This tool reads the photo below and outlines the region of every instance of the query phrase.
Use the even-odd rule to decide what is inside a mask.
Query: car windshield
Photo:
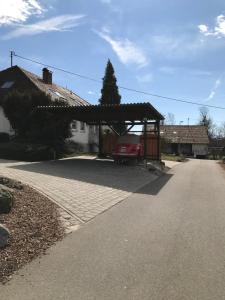
[[[127,135],[119,137],[118,142],[119,143],[135,144],[141,143],[140,142],[140,136],[136,135]]]

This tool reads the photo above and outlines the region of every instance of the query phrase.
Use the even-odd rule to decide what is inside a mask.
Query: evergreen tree
[[[114,73],[114,69],[112,64],[109,59],[105,70],[105,75],[103,79],[103,86],[101,90],[101,93],[102,95],[99,101],[101,105],[110,104],[120,104],[121,98],[121,97],[119,93],[117,84],[117,80]]]
[[[114,104],[120,104],[121,102],[121,96],[120,96],[117,84],[117,78],[116,80],[114,69],[112,64],[110,60],[108,60],[107,65],[105,71],[105,75],[103,79],[103,86],[101,90],[102,95],[99,101],[101,105]],[[124,122],[119,122],[115,124],[114,123],[113,128],[118,134],[123,134],[126,129],[127,128]]]

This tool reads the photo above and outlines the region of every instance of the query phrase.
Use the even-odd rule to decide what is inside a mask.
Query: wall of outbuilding
[[[0,105],[0,132],[1,132],[7,133],[11,135],[15,132],[12,129],[9,121],[6,117],[4,113],[3,109]]]

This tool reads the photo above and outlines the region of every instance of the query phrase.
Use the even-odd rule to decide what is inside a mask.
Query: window
[[[71,129],[73,130],[77,130],[77,121],[75,120],[73,120],[71,124]]]
[[[1,87],[2,88],[7,88],[7,89],[11,87],[13,87],[11,86],[15,83],[12,81],[8,81],[4,83]]]
[[[84,122],[80,122],[80,129],[81,131],[85,131],[85,123]]]
[[[60,98],[65,99],[65,98],[62,94],[57,91],[51,90],[53,89],[49,89],[50,94],[55,98],[59,98],[60,100]]]

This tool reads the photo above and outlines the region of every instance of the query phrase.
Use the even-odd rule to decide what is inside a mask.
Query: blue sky
[[[119,85],[176,98],[188,99],[206,104],[225,107],[225,61],[224,57],[225,49],[225,0],[172,0],[168,1],[164,0],[65,0],[8,0],[0,2],[0,69],[4,69],[10,66],[9,51],[14,50],[17,54],[78,73],[98,79],[103,77],[106,63],[108,58],[112,61]],[[151,102],[162,114],[173,113],[178,124],[181,120],[186,124],[189,117],[192,124],[197,123],[199,112],[196,106],[163,100],[158,98],[126,91],[121,89],[122,102]],[[55,82],[69,88],[93,104],[97,104],[100,94],[101,84],[88,81],[66,74],[54,71],[53,77]],[[13,62],[37,74],[41,75],[41,66],[32,64],[16,58]],[[218,125],[225,121],[225,110],[210,109],[210,114]]]

